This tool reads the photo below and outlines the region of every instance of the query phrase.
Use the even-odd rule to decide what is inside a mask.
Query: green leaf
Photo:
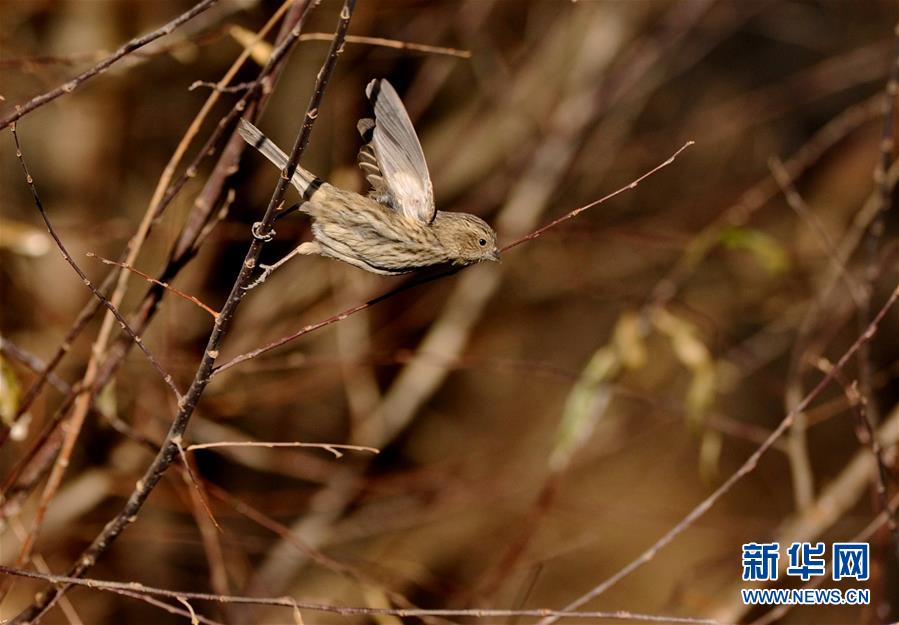
[[[785,250],[776,239],[762,231],[754,229],[735,227],[731,227],[722,231],[720,237],[721,244],[727,249],[747,251],[751,253],[762,266],[771,274],[781,274],[789,267],[789,260]]]
[[[601,416],[605,413],[611,399],[611,391],[608,382],[618,374],[622,365],[618,352],[613,346],[607,345],[597,350],[570,391],[556,437],[555,445],[551,454],[549,462],[550,469],[555,472],[563,470],[570,462],[573,456],[588,440]]]

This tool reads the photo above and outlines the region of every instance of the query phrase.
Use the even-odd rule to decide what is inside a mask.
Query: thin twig
[[[104,72],[121,58],[153,41],[169,34],[181,25],[196,16],[212,7],[219,0],[203,0],[189,10],[158,29],[127,42],[115,52],[94,66],[62,85],[48,92],[35,97],[26,103],[15,107],[15,112],[0,120],[0,130],[7,127],[25,115],[53,100],[63,95],[74,91],[91,78]]]
[[[297,601],[290,597],[259,597],[176,591],[148,586],[135,582],[126,583],[95,579],[85,579],[69,576],[51,575],[0,565],[0,573],[42,580],[58,585],[77,585],[104,591],[116,591],[125,590],[136,593],[167,597],[177,600],[189,599],[229,604],[277,606],[349,616],[359,615],[372,616],[394,616],[402,618],[430,616],[493,618],[522,617],[542,617],[588,619],[592,620],[601,619],[683,624],[688,625],[727,625],[714,619],[645,614],[626,611],[593,611],[589,612],[559,611],[547,609],[508,610],[498,609],[424,609],[345,607],[317,603]]]
[[[690,140],[676,151],[666,160],[627,185],[595,201],[573,210],[530,233],[505,245],[500,251],[506,251],[520,244],[540,237],[547,231],[556,226],[577,216],[587,210],[603,203],[626,191],[636,188],[642,181],[656,173],[660,170],[672,164],[681,153],[696,142]]]
[[[196,297],[185,293],[165,282],[160,281],[128,264],[108,259],[89,251],[86,256],[100,260],[103,264],[116,266],[127,270],[139,276],[149,283],[157,285],[196,305],[211,315],[215,320],[220,314],[204,303]]]
[[[414,279],[370,300],[352,307],[318,322],[304,326],[295,332],[291,334],[271,342],[261,347],[237,356],[213,369],[211,376],[214,377],[226,370],[243,362],[257,357],[265,353],[328,325],[342,321],[352,315],[393,297],[405,291],[429,282],[454,274],[461,270],[460,268],[450,268],[419,279]]]
[[[416,51],[433,54],[450,56],[467,59],[472,56],[470,51],[424,44],[419,44],[397,40],[375,37],[346,35],[346,43],[364,44],[395,49]],[[188,91],[192,91],[200,87],[209,88],[220,93],[240,93],[253,87],[254,82],[243,82],[231,85],[198,80],[189,85]],[[327,33],[305,33],[300,35],[299,41],[333,41],[333,34]],[[259,40],[258,38],[244,45],[245,54],[249,55]]]
[[[887,301],[865,330],[797,406],[785,416],[778,426],[735,472],[707,497],[695,507],[679,522],[639,556],[607,579],[565,606],[564,611],[575,610],[600,595],[626,577],[653,559],[656,555],[709,510],[743,478],[755,469],[760,459],[791,426],[796,414],[805,410],[818,395],[834,380],[835,376],[858,351],[860,347],[875,335],[881,322],[899,298],[899,285],[897,285]],[[558,621],[555,616],[540,621],[538,625],[549,625]]]
[[[247,441],[243,442],[235,441],[222,441],[216,442],[189,445],[184,451],[194,451],[206,449],[229,447],[261,447],[272,448],[291,447],[314,448],[324,449],[332,453],[336,458],[340,458],[344,455],[340,450],[362,451],[374,454],[379,454],[380,450],[373,447],[345,444],[321,443],[289,442],[281,442]]]
[[[236,85],[222,86],[219,83],[207,81],[197,80],[192,83],[188,88],[189,91],[193,91],[201,87],[208,88],[219,93],[240,93],[250,89],[254,86],[255,81],[237,83]]]
[[[192,625],[196,625],[198,623],[198,619],[196,614],[193,608],[184,596],[180,596],[176,596],[176,600],[187,608],[190,616]]]
[[[294,144],[288,164],[280,179],[258,228],[254,228],[254,236],[238,275],[214,325],[192,383],[186,394],[179,400],[179,410],[173,420],[163,445],[129,497],[123,509],[103,528],[69,571],[69,576],[75,578],[83,575],[114,542],[126,527],[135,520],[140,510],[154,488],[177,456],[177,441],[182,437],[195,408],[208,384],[211,371],[234,315],[246,292],[245,287],[249,282],[275,218],[276,208],[282,201],[292,175],[308,143],[324,93],[343,48],[343,43],[355,5],[355,0],[345,0],[339,19],[334,39],[325,62],[318,74],[302,127]],[[68,585],[50,587],[38,595],[34,602],[11,621],[16,624],[32,622],[48,610],[65,591]],[[293,30],[289,39],[294,40],[300,35],[298,24]],[[278,61],[274,58],[269,60],[269,65]]]
[[[207,625],[223,625],[221,622],[213,620],[205,616],[196,614],[193,610],[189,611],[178,608],[144,593],[119,588],[117,589],[109,589],[110,591],[123,596],[142,601],[148,604],[173,614],[190,619],[195,617],[197,622]]]
[[[457,273],[461,268],[451,268],[432,275],[426,275],[422,280],[414,280],[373,299],[345,310],[319,322],[307,325],[293,333],[271,342],[261,347],[237,356],[217,367],[211,372],[214,376],[238,364],[256,357],[328,325],[341,321],[352,315],[416,286]],[[630,183],[595,201],[575,209],[556,219],[533,232],[513,241],[500,249],[504,252],[520,244],[537,238],[550,229],[577,216],[587,210],[603,203],[628,190],[634,189],[644,180],[674,162],[678,155],[695,143],[690,140],[663,162]]]
[[[397,40],[377,37],[347,35],[346,43],[363,44],[402,50],[409,50],[432,54],[451,56],[466,59],[471,58],[472,53],[467,50],[401,41]],[[328,33],[306,33],[300,36],[300,41],[329,41],[333,40],[333,35]]]
[[[187,457],[180,437],[176,437],[172,442],[176,447],[179,455],[184,466],[184,471],[185,481],[192,486],[205,512],[215,528],[221,532],[222,530],[214,515],[206,497],[190,463]]]
[[[817,235],[822,248],[840,274],[854,303],[859,306],[863,298],[864,289],[850,273],[840,257],[836,244],[830,236],[819,218],[808,206],[796,188],[783,162],[778,157],[774,157],[769,160],[769,168],[775,181],[781,189],[788,204],[798,215],[810,225]]]
[[[108,50],[101,49],[88,52],[77,52],[61,56],[43,55],[0,59],[0,69],[19,69],[23,71],[28,71],[36,67],[56,65],[69,66],[92,61],[99,62],[108,54]],[[192,49],[201,46],[206,46],[217,42],[225,36],[222,27],[199,35],[164,45],[155,46],[151,51],[134,51],[130,54],[131,60],[138,59],[151,59],[184,48]]]

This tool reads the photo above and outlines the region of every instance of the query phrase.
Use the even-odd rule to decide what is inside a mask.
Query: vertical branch
[[[874,483],[876,494],[886,519],[886,525],[892,537],[895,556],[899,559],[899,524],[891,508],[888,485],[890,482],[889,463],[884,453],[883,447],[867,415],[866,401],[859,391],[857,384],[850,383],[841,372],[835,378],[842,388],[850,409],[853,413],[856,421],[856,434],[860,444],[869,448],[876,464],[876,479]],[[818,365],[825,372],[829,367],[829,363],[824,362]]]
[[[191,386],[179,402],[179,408],[160,450],[137,484],[122,510],[100,532],[68,572],[70,577],[81,577],[112,544],[130,523],[134,521],[150,494],[177,456],[178,444],[209,381],[212,370],[234,315],[246,292],[246,288],[265,243],[272,237],[272,228],[278,207],[282,202],[290,180],[309,141],[325,90],[344,46],[344,41],[356,0],[345,0],[329,53],[317,77],[314,90],[287,165],[271,198],[263,218],[253,229],[253,238],[238,275],[214,325]],[[52,607],[69,585],[55,585],[40,593],[31,605],[10,621],[19,625],[34,621]],[[299,36],[300,24],[291,33],[293,40]]]

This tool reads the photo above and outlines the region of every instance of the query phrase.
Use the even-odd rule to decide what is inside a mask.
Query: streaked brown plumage
[[[359,164],[373,188],[368,197],[334,187],[302,168],[298,168],[291,181],[306,201],[299,209],[313,218],[312,229],[315,241],[304,243],[278,265],[294,254],[318,254],[338,259],[371,272],[389,275],[405,273],[440,264],[468,265],[485,260],[499,260],[495,233],[487,223],[474,215],[436,210],[433,203],[433,193],[423,154],[407,114],[393,88],[385,81],[371,81],[366,91],[374,106],[375,120],[360,120],[359,130],[369,142],[360,149]],[[282,170],[287,165],[287,156],[249,122],[242,121],[240,131],[243,138]]]

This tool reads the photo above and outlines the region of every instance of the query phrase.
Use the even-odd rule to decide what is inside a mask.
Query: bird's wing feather
[[[386,194],[391,205],[407,217],[427,223],[432,222],[436,214],[433,189],[423,151],[411,121],[397,93],[387,81],[375,79],[368,84],[366,92],[374,110],[375,120],[361,120],[358,127],[364,138],[371,137],[359,154],[359,163],[376,192]]]
[[[357,124],[357,129],[365,142],[358,151],[357,160],[359,166],[372,188],[372,195],[379,201],[383,203],[392,203],[392,197],[378,165],[377,157],[371,144],[372,136],[375,123],[373,119],[363,118]]]

